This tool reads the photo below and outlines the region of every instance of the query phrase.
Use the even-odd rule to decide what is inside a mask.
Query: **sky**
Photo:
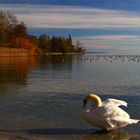
[[[17,17],[19,21],[23,21],[26,25],[30,34],[36,35],[45,34],[63,36],[67,36],[71,34],[74,41],[79,40],[84,46],[87,51],[94,51],[101,52],[99,51],[107,52],[109,51],[135,53],[140,54],[140,0],[19,0],[0,0],[0,10],[9,11],[13,12]]]

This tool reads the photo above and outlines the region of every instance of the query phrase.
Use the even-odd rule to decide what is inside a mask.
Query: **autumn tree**
[[[24,37],[28,36],[27,31],[27,29],[24,23],[22,22],[18,23],[11,31],[12,35],[11,33],[11,38],[12,38],[23,36],[21,37],[25,36]]]

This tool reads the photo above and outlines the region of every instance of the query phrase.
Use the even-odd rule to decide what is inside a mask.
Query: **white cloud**
[[[109,50],[107,49],[122,50],[128,50],[133,51],[140,50],[139,48],[140,44],[140,36],[136,35],[100,35],[96,36],[86,36],[76,37],[73,39],[78,40],[86,47],[87,50],[94,49],[104,49]]]
[[[22,5],[24,4],[16,5],[8,4],[10,5],[2,4],[4,5],[0,5],[0,9],[3,10],[11,11],[15,13],[19,20],[23,21],[28,27],[39,28],[100,28],[98,29],[107,28],[140,28],[140,16],[136,13],[124,11],[111,10],[99,9],[82,7],[72,6],[61,6],[33,5]]]
[[[86,40],[91,41],[89,40],[96,41],[140,41],[140,36],[136,35],[100,35],[96,36],[87,36],[75,37],[75,39],[82,40]]]

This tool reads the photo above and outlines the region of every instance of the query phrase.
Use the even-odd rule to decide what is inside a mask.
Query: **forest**
[[[0,11],[0,47],[12,48],[16,48],[20,49],[20,48],[28,50],[28,51],[30,55],[39,54],[61,53],[83,53],[86,51],[84,50],[82,45],[78,40],[75,44],[73,43],[71,35],[69,33],[68,37],[58,36],[51,36],[46,34],[38,35],[40,36],[35,36],[28,34],[27,29],[27,28],[24,22],[19,22],[17,18],[12,12],[8,12]]]

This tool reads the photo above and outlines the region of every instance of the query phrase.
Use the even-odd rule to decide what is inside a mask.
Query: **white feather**
[[[104,101],[103,100],[103,105],[114,106],[122,106],[120,105],[124,106],[127,106],[127,102],[123,101],[124,100],[112,99],[108,99]]]

